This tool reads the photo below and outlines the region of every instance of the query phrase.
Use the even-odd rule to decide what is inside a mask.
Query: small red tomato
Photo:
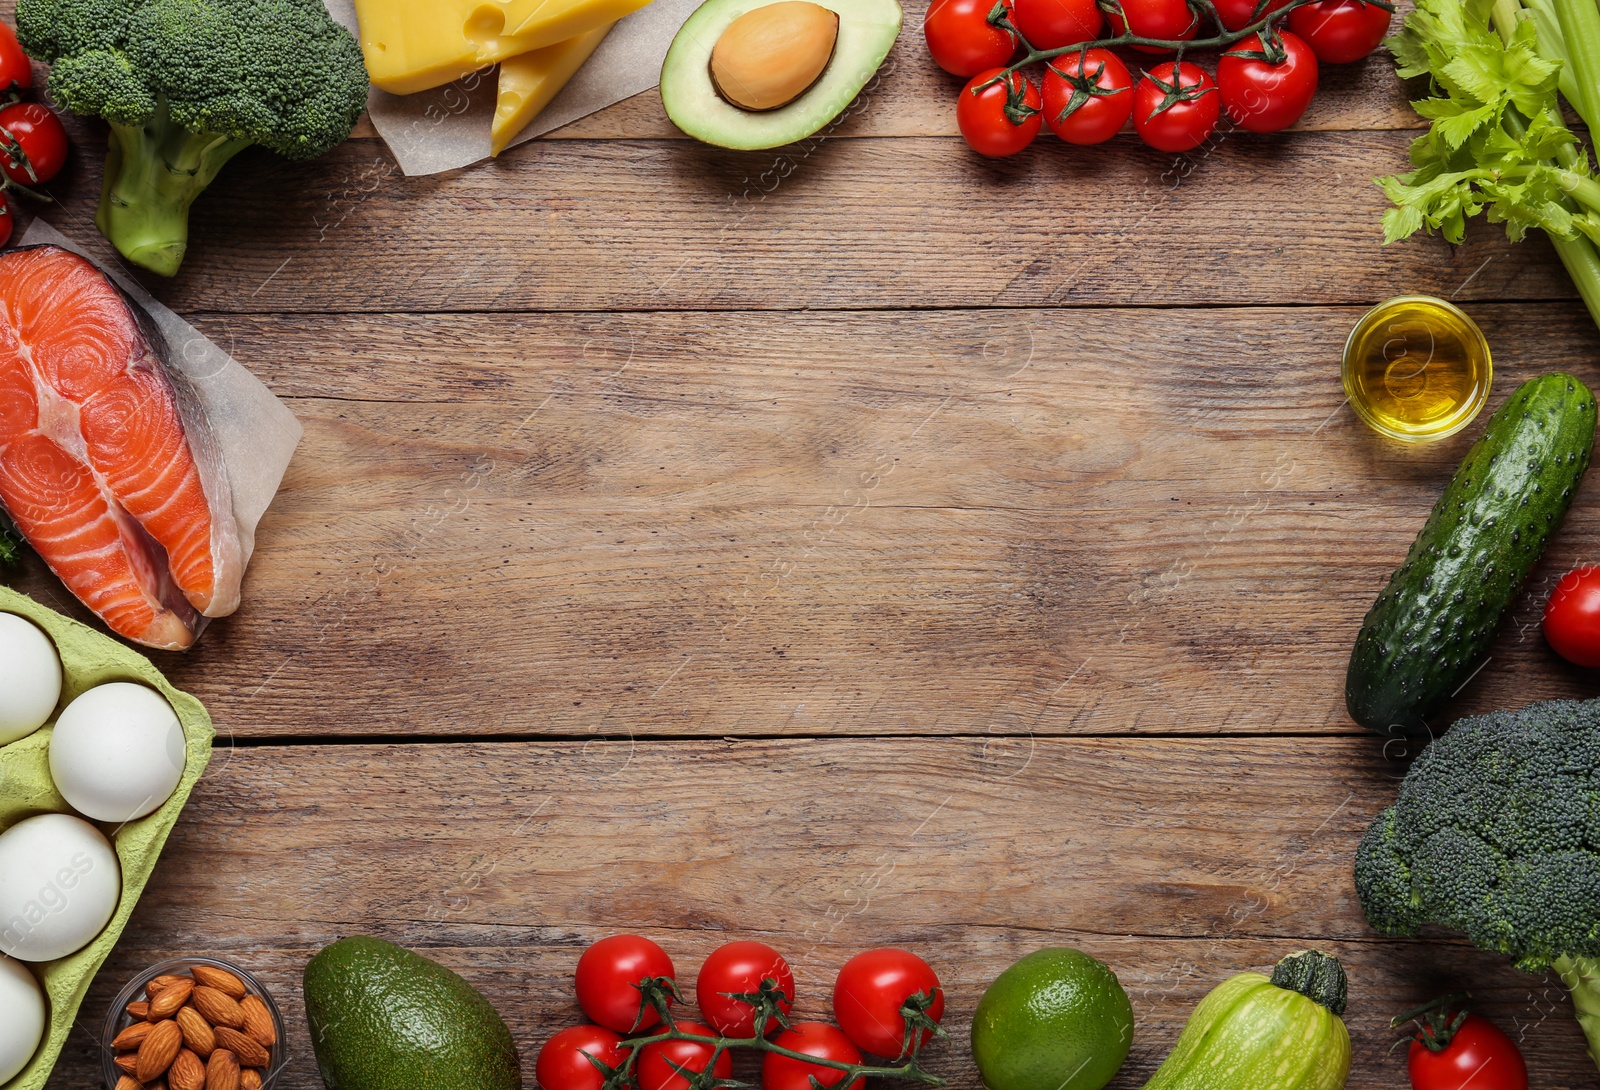
[[[33,83],[31,62],[22,49],[13,28],[0,21],[0,91],[18,91],[30,89]]]
[[[857,1064],[862,1062],[862,1053],[845,1033],[833,1025],[820,1022],[797,1022],[775,1039],[775,1045],[811,1056],[840,1063]],[[762,1090],[813,1090],[812,1078],[822,1086],[830,1088],[840,1084],[846,1074],[842,1071],[821,1065],[809,1063],[769,1052],[762,1063]],[[859,1077],[845,1090],[862,1090],[865,1083],[864,1077]]]
[[[793,973],[783,956],[766,944],[753,941],[736,941],[720,947],[709,956],[701,969],[696,982],[696,997],[699,1010],[711,1026],[724,1036],[746,1038],[755,1036],[756,1007],[729,996],[757,993],[763,981],[770,980],[775,988],[788,998],[778,1004],[785,1015],[791,1010],[795,995]],[[762,1037],[779,1028],[774,1021],[763,1027]]]
[[[1291,0],[1227,0],[1214,0],[1214,6],[1223,28],[1229,31],[1239,31],[1287,5]]]
[[[1308,43],[1320,61],[1329,64],[1351,63],[1368,55],[1381,43],[1390,26],[1391,13],[1381,7],[1356,0],[1318,0],[1291,11],[1287,20],[1289,29]]]
[[[676,977],[673,963],[662,948],[649,939],[632,935],[618,935],[603,939],[590,946],[580,957],[576,971],[576,991],[580,1006],[586,1016],[600,1025],[619,1033],[626,1033],[656,1025],[661,1019],[653,1007],[641,1008],[643,996],[638,985],[647,978]]]
[[[994,5],[993,0],[934,0],[925,20],[923,29],[930,54],[939,66],[953,75],[969,77],[987,69],[1005,66],[1016,53],[1018,43],[1014,33],[989,23],[988,16]]]
[[[0,168],[11,181],[21,185],[30,185],[48,182],[58,174],[64,165],[68,148],[68,140],[60,119],[51,109],[39,103],[14,103],[0,110]]]
[[[991,157],[1004,157],[1018,153],[1031,144],[1042,126],[1042,100],[1038,88],[1019,72],[1007,74],[1000,67],[977,74],[958,95],[957,112],[958,127],[969,146],[980,154]]]
[[[1131,115],[1133,100],[1131,75],[1123,62],[1108,50],[1097,48],[1056,58],[1047,67],[1043,88],[1043,109],[1046,124],[1063,140],[1078,145],[1094,145],[1108,140],[1122,128]],[[1076,98],[1076,107],[1067,113]]]
[[[711,1041],[668,1040],[648,1045],[641,1050],[635,1069],[637,1090],[688,1090],[690,1081],[678,1072],[680,1068],[694,1074],[702,1074],[711,1063],[715,1048]],[[726,1079],[732,1075],[732,1056],[725,1050],[717,1055],[713,1072],[715,1078]],[[677,1029],[688,1034],[710,1038],[716,1037],[712,1030],[697,1023],[678,1021]]]
[[[1549,597],[1543,616],[1543,631],[1551,647],[1564,658],[1577,665],[1591,668],[1600,667],[1600,567],[1587,566],[1572,570],[1563,577]]]
[[[1259,35],[1252,35],[1225,52],[1218,62],[1216,79],[1223,109],[1234,122],[1252,133],[1273,133],[1289,127],[1301,117],[1315,96],[1318,80],[1318,62],[1310,47],[1294,34],[1285,31],[1279,34],[1284,57],[1276,63],[1245,54],[1262,54],[1266,48]]]
[[[1133,117],[1135,129],[1146,144],[1158,150],[1174,153],[1189,151],[1201,144],[1213,133],[1219,118],[1220,105],[1214,82],[1204,70],[1189,62],[1174,64],[1169,62],[1158,66],[1142,76],[1135,90]]]
[[[1413,1090],[1528,1090],[1528,1074],[1525,1062],[1515,1043],[1494,1024],[1476,1014],[1469,1014],[1438,1051],[1431,1050],[1418,1035],[1409,1046],[1408,1071]]]
[[[1025,39],[1037,49],[1052,49],[1094,40],[1099,36],[1104,20],[1095,0],[1013,0],[1012,22]]]
[[[1120,0],[1127,22],[1114,11],[1108,16],[1113,33],[1120,36],[1127,29],[1137,37],[1171,41],[1186,41],[1195,38],[1200,26],[1200,18],[1184,0]],[[1170,52],[1173,50],[1152,46],[1134,46],[1137,50],[1150,53]]]
[[[927,1017],[937,1024],[944,1010],[944,993],[934,969],[914,953],[894,948],[878,948],[855,956],[842,967],[835,984],[833,1003],[834,1017],[849,1039],[866,1052],[897,1059],[909,1051],[910,1041],[902,1009],[913,996],[929,999],[924,1009]],[[921,1044],[931,1038],[933,1031],[923,1029]]]
[[[14,227],[14,218],[8,201],[0,196],[0,247],[6,246],[12,235]]]
[[[566,1028],[551,1037],[540,1050],[536,1063],[536,1081],[540,1090],[602,1090],[606,1079],[585,1056],[590,1056],[614,1070],[622,1066],[626,1058],[621,1036],[600,1026],[579,1025]]]

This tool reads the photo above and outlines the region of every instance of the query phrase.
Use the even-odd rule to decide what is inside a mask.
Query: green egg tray
[[[42,983],[50,1005],[46,1038],[29,1064],[0,1090],[43,1090],[93,980],[123,932],[192,788],[210,762],[214,732],[210,717],[199,700],[173,687],[148,659],[111,638],[0,585],[0,612],[17,614],[35,623],[52,639],[63,663],[63,694],[57,711],[89,688],[114,680],[146,683],[163,694],[178,714],[187,742],[187,763],[178,787],[165,804],[151,814],[118,827],[98,824],[113,842],[122,871],[122,896],[110,923],[89,945],[65,958],[29,966]],[[47,812],[74,812],[55,788],[48,765],[48,746],[55,715],[43,729],[0,749],[0,833],[28,817]]]

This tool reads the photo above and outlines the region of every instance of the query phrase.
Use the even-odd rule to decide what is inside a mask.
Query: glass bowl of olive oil
[[[1365,314],[1350,333],[1343,353],[1342,380],[1352,408],[1363,421],[1379,433],[1401,441],[1425,443],[1452,435],[1470,423],[1486,403],[1492,380],[1492,362],[1486,337],[1470,317],[1446,300],[1412,294],[1383,301]]]

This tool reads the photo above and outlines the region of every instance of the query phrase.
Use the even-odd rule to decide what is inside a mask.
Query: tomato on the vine
[[[33,82],[31,62],[21,47],[13,29],[0,20],[0,91],[18,91],[30,89]]]
[[[589,1019],[620,1034],[648,1028],[660,1022],[659,1013],[652,1007],[642,1007],[643,995],[638,985],[647,978],[675,977],[675,971],[670,958],[661,947],[649,939],[633,935],[617,935],[600,940],[585,950],[578,962],[576,972],[576,991],[580,1007]]]
[[[1214,7],[1223,28],[1229,31],[1239,31],[1270,14],[1285,7],[1291,0],[1214,0]]]
[[[958,126],[965,140],[974,151],[989,157],[1005,157],[1022,151],[1037,137],[1042,124],[1042,100],[1038,88],[1018,71],[1006,74],[1004,68],[994,68],[974,76],[959,94],[956,113]]]
[[[1120,0],[1121,7],[1126,16],[1126,20],[1114,11],[1108,16],[1114,35],[1121,35],[1126,29],[1140,37],[1162,40],[1185,41],[1195,38],[1200,26],[1200,19],[1197,13],[1188,6],[1186,0]],[[1151,53],[1171,52],[1155,46],[1134,46],[1138,50]]]
[[[9,243],[14,227],[14,219],[9,201],[0,195],[0,248]]]
[[[994,5],[994,0],[934,0],[925,20],[923,30],[930,54],[939,66],[953,75],[969,77],[988,69],[1005,66],[1017,52],[1018,42],[1014,33],[988,22],[988,16]]]
[[[1133,106],[1132,81],[1128,68],[1116,55],[1105,49],[1096,48],[1055,58],[1047,67],[1043,85],[1043,108],[1045,122],[1062,140],[1079,145],[1094,145],[1108,140],[1118,132],[1129,119]]]
[[[927,1021],[938,1024],[944,1009],[944,992],[933,969],[922,958],[902,949],[879,948],[856,955],[842,967],[835,984],[833,1003],[834,1018],[851,1041],[865,1052],[896,1059],[908,1054],[912,1042],[902,1008],[916,998]],[[919,1046],[932,1037],[932,1029],[922,1029]]]
[[[704,1042],[688,1040],[666,1040],[647,1045],[642,1049],[635,1067],[635,1080],[638,1090],[689,1090],[690,1083],[678,1069],[695,1074],[703,1074],[716,1050],[711,1038],[715,1037],[714,1031],[697,1023],[678,1021],[675,1026],[679,1031],[708,1039]],[[713,1073],[717,1079],[728,1079],[732,1073],[732,1055],[724,1049],[717,1057]]]
[[[1360,0],[1318,0],[1291,11],[1287,19],[1288,29],[1306,41],[1321,62],[1331,64],[1351,63],[1368,55],[1381,43],[1390,26],[1391,12],[1375,4],[1364,3]]]
[[[774,1043],[784,1048],[818,1058],[846,1064],[860,1064],[863,1059],[862,1053],[845,1033],[833,1025],[820,1022],[797,1022],[778,1036]],[[823,1086],[831,1088],[841,1084],[846,1072],[817,1064],[809,1063],[769,1052],[763,1062],[761,1083],[763,1090],[813,1090],[811,1079]],[[859,1077],[843,1090],[863,1090],[865,1078]]]
[[[1218,62],[1216,79],[1223,109],[1232,120],[1248,131],[1259,133],[1273,133],[1289,127],[1301,117],[1315,96],[1318,80],[1318,62],[1310,47],[1296,35],[1285,31],[1278,34],[1284,58],[1276,62],[1260,58],[1269,53],[1259,34],[1240,41],[1221,56]]]
[[[548,1040],[541,1049],[536,1060],[536,1080],[539,1090],[602,1090],[606,1078],[585,1056],[590,1056],[613,1070],[623,1067],[626,1057],[623,1040],[617,1033],[599,1026],[579,1025],[563,1029]]]
[[[61,121],[54,111],[39,102],[13,103],[0,110],[0,168],[11,181],[21,185],[41,184],[52,180],[64,166],[68,150],[68,139]]]
[[[1460,1007],[1457,1002],[1466,998],[1463,994],[1440,999],[1394,1020],[1396,1024],[1414,1018],[1419,1028],[1413,1033],[1408,1052],[1408,1072],[1413,1090],[1528,1090],[1528,1070],[1517,1045],[1493,1023]]]
[[[1219,119],[1220,105],[1215,83],[1203,69],[1189,62],[1167,62],[1145,73],[1135,88],[1133,119],[1136,131],[1146,144],[1161,151],[1175,153],[1189,151],[1204,142],[1213,132]]]
[[[729,996],[757,994],[766,979],[787,998],[777,1004],[786,1016],[792,1007],[795,996],[793,973],[784,957],[771,946],[756,941],[737,941],[723,945],[708,956],[697,977],[696,986],[697,1006],[708,1023],[724,1036],[746,1038],[756,1036],[757,1007]],[[766,1036],[778,1028],[777,1022],[770,1022],[762,1028],[761,1036]]]
[[[1548,599],[1543,616],[1543,631],[1551,647],[1564,658],[1576,665],[1592,668],[1600,666],[1600,567],[1586,566],[1571,570],[1562,578]]]
[[[1099,36],[1103,23],[1101,11],[1094,0],[1012,0],[1012,22],[1025,39],[1037,49],[1052,49],[1094,40]]]

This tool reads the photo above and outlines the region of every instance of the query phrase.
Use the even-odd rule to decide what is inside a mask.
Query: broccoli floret
[[[350,32],[332,20],[320,0],[17,0],[16,21],[25,50],[51,65],[49,88],[54,99],[74,112],[104,118],[110,125],[108,156],[97,225],[127,259],[166,276],[175,274],[186,251],[189,207],[232,156],[256,143],[292,159],[315,158],[345,140],[365,106],[369,86],[360,49]]]
[[[1600,1065],[1600,701],[1553,701],[1461,720],[1426,749],[1405,778],[1395,805],[1383,811],[1367,830],[1356,856],[1355,881],[1364,914],[1377,931],[1410,936],[1428,922],[1461,931],[1479,948],[1507,954],[1526,972],[1555,969],[1569,988],[1592,1055]]]

